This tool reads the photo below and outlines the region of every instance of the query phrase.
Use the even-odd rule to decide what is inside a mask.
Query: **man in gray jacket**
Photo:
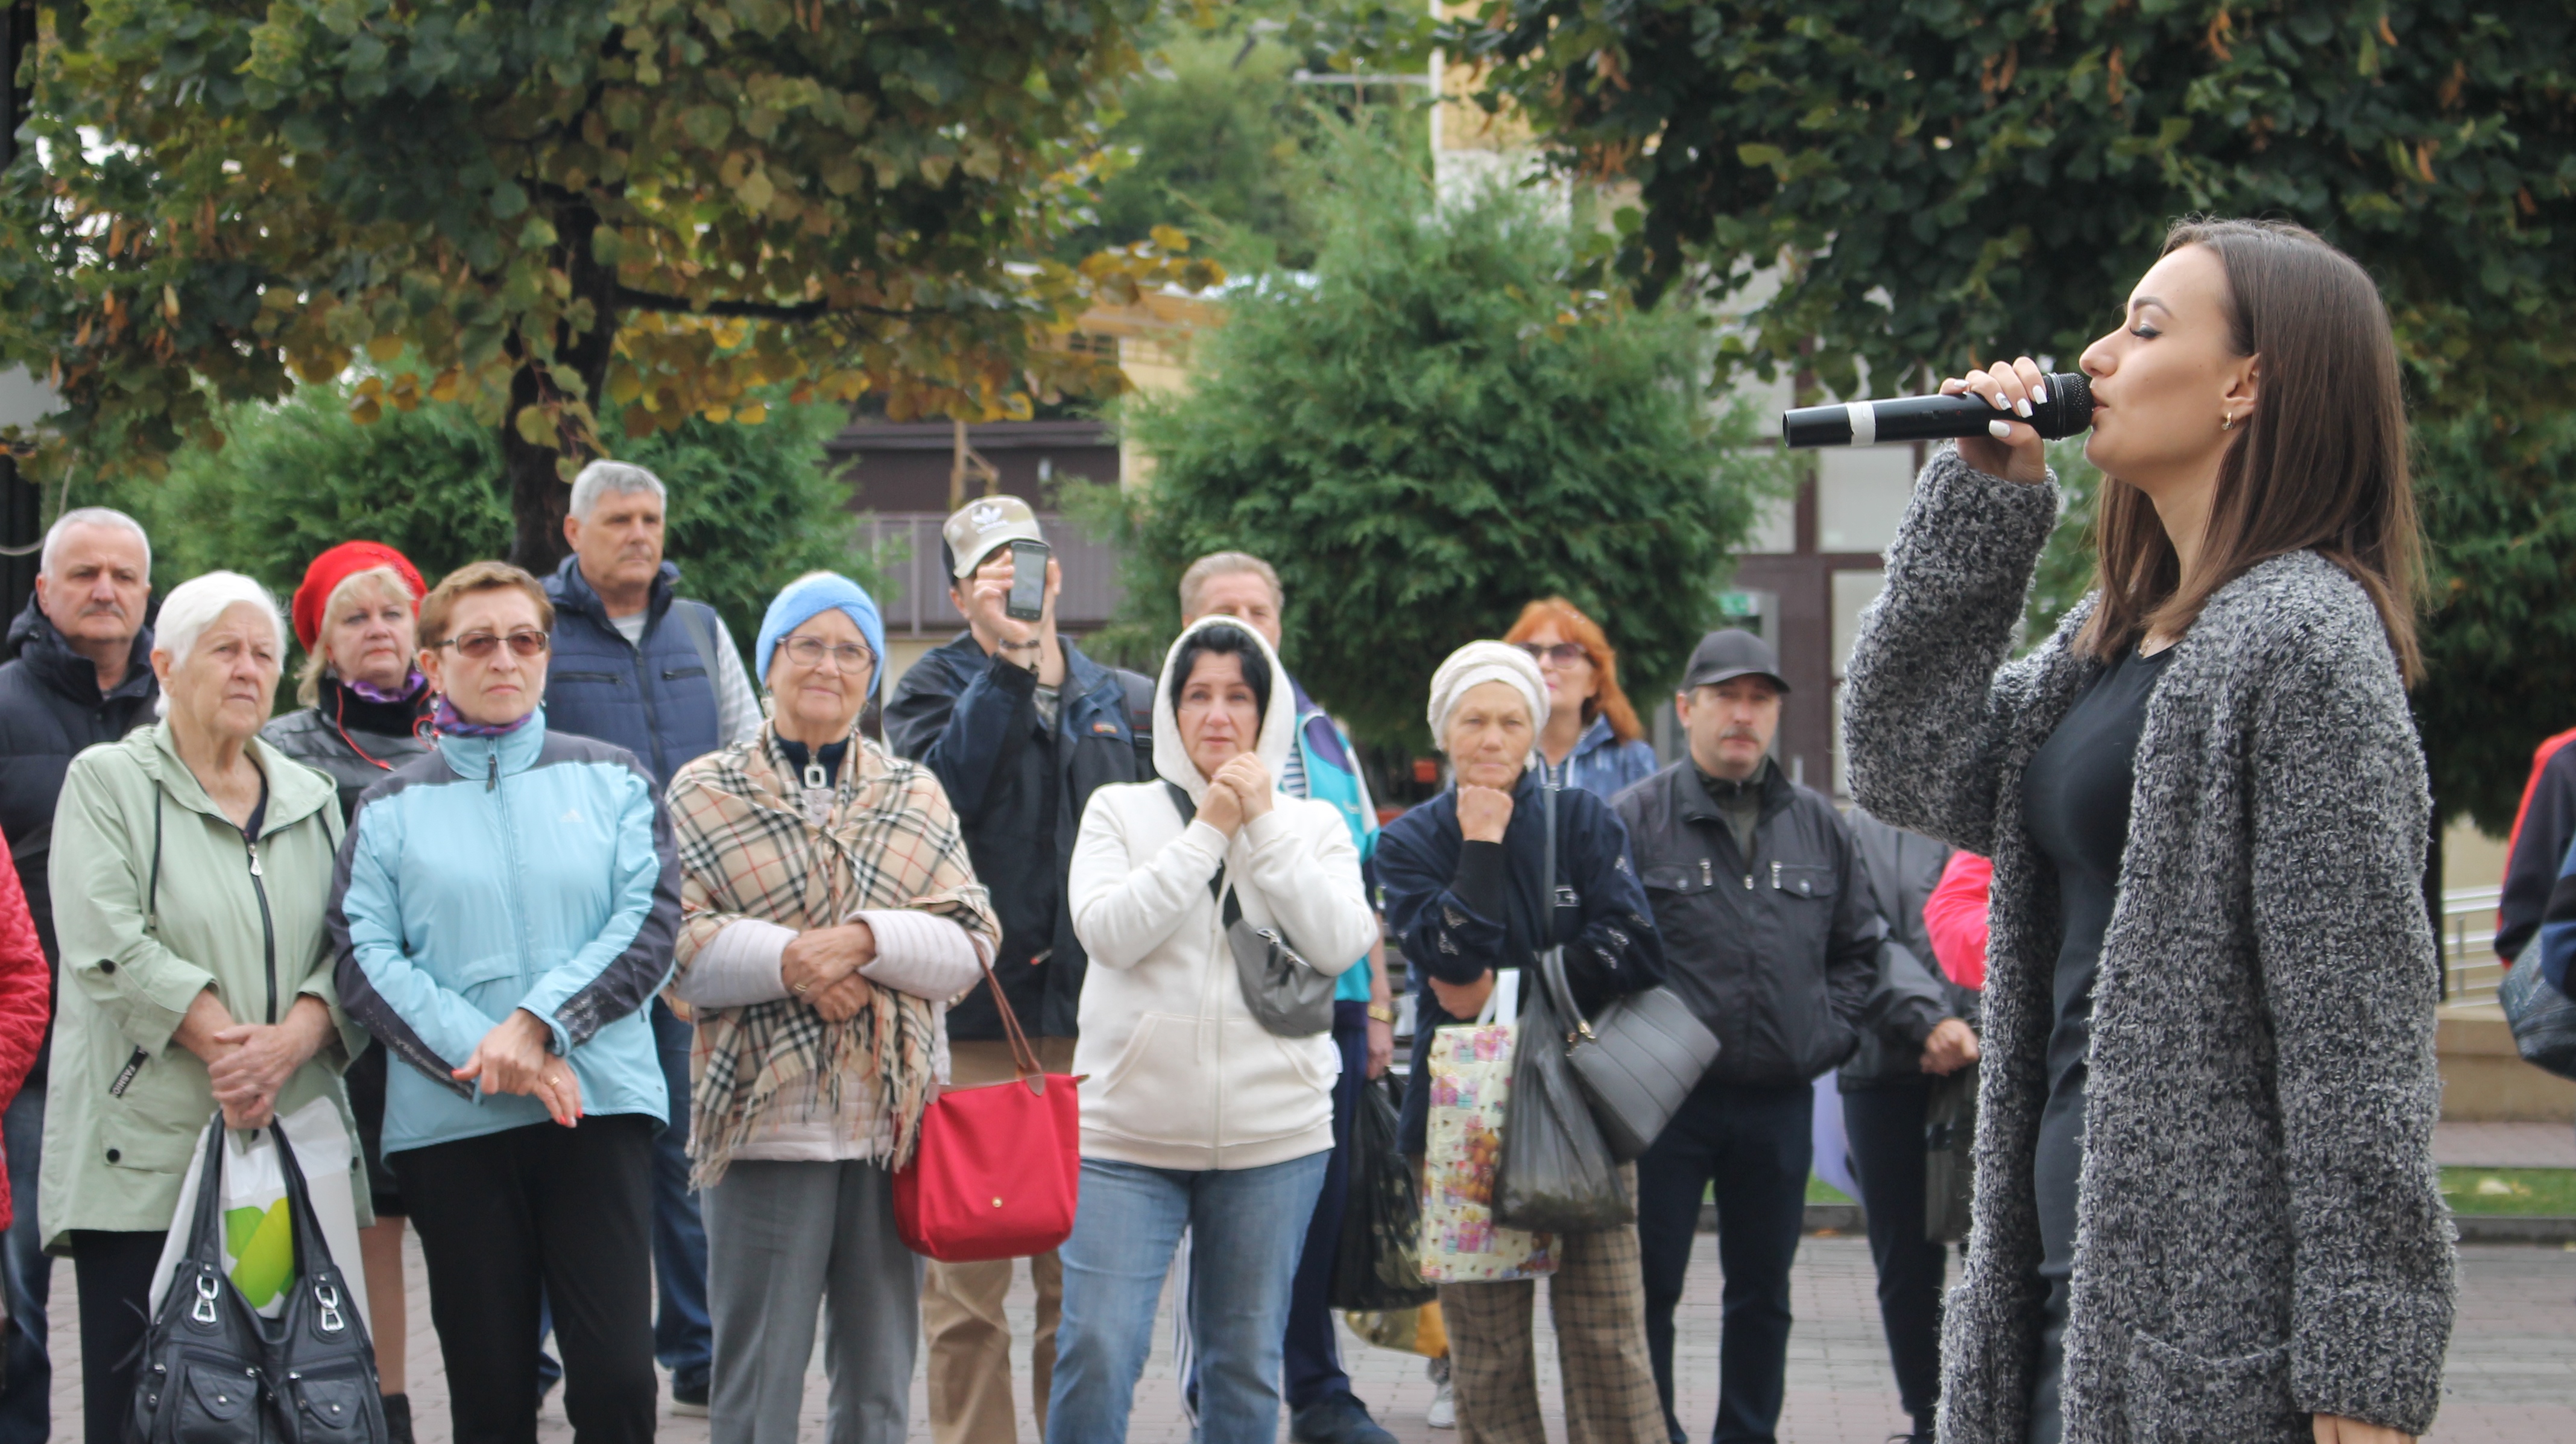
[[[1675,702],[1691,754],[1615,798],[1665,943],[1670,984],[1722,1041],[1712,1068],[1638,1164],[1638,1217],[1651,1361],[1674,1444],[1689,1438],[1673,1411],[1673,1314],[1682,1292],[1703,1193],[1714,1186],[1723,1274],[1720,1398],[1714,1438],[1721,1444],[1768,1444],[1774,1437],[1784,1391],[1790,1280],[1812,1159],[1812,1081],[1847,1060],[1857,1043],[1885,930],[1849,831],[1827,798],[1789,781],[1769,755],[1786,687],[1770,647],[1747,632],[1711,633],[1694,651]]]

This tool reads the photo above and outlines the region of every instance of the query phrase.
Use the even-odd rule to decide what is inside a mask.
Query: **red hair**
[[[1502,640],[1516,645],[1545,627],[1552,627],[1561,637],[1582,647],[1596,670],[1596,694],[1583,704],[1587,725],[1596,712],[1607,717],[1615,737],[1622,742],[1639,741],[1645,730],[1617,681],[1616,654],[1601,627],[1563,597],[1549,597],[1529,603]]]

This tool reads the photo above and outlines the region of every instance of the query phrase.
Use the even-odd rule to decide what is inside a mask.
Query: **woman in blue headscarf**
[[[873,600],[846,577],[816,572],[791,583],[769,607],[758,635],[754,665],[772,699],[771,719],[758,738],[697,759],[675,775],[667,795],[684,876],[674,987],[696,1016],[690,1146],[709,1245],[708,1288],[714,1350],[709,1416],[713,1444],[794,1444],[818,1312],[827,1302],[828,1437],[836,1444],[903,1441],[918,1332],[919,1259],[903,1245],[894,1223],[892,1173],[912,1158],[924,1109],[946,1069],[945,1004],[982,979],[999,931],[940,783],[928,769],[891,756],[857,729],[881,673],[883,626]]]

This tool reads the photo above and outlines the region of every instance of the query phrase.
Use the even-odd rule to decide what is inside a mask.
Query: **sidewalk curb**
[[[2477,1243],[2576,1244],[2576,1217],[2561,1216],[2468,1215],[2454,1214],[2460,1243]]]

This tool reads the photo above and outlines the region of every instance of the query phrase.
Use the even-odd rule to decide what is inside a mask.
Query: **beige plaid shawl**
[[[1000,932],[943,789],[928,768],[888,756],[877,744],[857,736],[839,775],[831,809],[820,827],[806,819],[793,770],[765,726],[758,740],[711,753],[682,768],[667,793],[684,875],[676,965],[681,973],[728,923],[751,917],[802,930],[837,925],[859,909],[913,909],[948,917],[969,931],[989,956]],[[693,1059],[691,1144],[697,1187],[720,1181],[733,1150],[754,1137],[783,1088],[810,1077],[812,1106],[835,1118],[853,1139],[872,1139],[876,1120],[842,1107],[845,1083],[870,1080],[893,1125],[891,1152],[872,1146],[870,1155],[892,1169],[910,1162],[931,1088],[939,1017],[929,1002],[872,984],[869,1004],[849,1021],[831,1023],[802,1001],[790,999],[698,1013]]]

